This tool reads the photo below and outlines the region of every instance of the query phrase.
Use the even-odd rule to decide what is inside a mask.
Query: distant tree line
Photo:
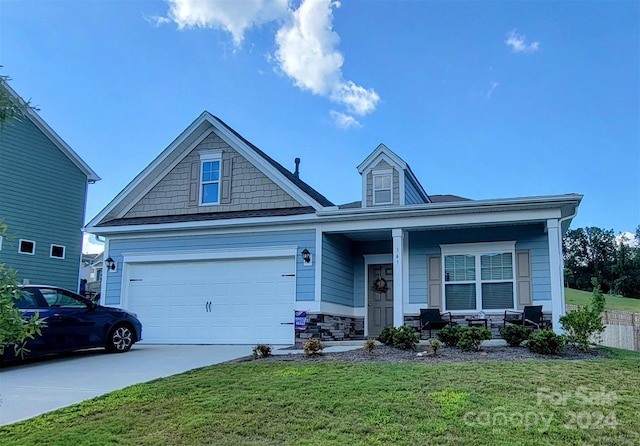
[[[596,227],[586,227],[568,231],[563,239],[563,251],[565,266],[565,282],[568,287],[588,291],[593,289],[591,278],[596,277],[604,292],[634,298],[640,298],[640,224],[636,230],[634,243],[629,243],[621,237],[617,237],[612,230],[606,230]]]

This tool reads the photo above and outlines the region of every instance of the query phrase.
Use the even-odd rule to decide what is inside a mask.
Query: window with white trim
[[[200,205],[216,205],[220,203],[220,176],[222,152],[217,151],[215,152],[201,152],[200,157],[201,164],[200,175]]]
[[[50,249],[50,257],[53,258],[64,259],[65,257],[65,248],[64,246],[51,244]]]
[[[373,205],[392,204],[393,202],[393,170],[386,170],[384,171],[374,171],[372,175],[373,185]]]
[[[515,242],[498,242],[496,243],[486,243],[455,245],[442,245],[444,296],[444,310],[449,311],[456,311],[503,310],[515,308]]]
[[[2,250],[3,238],[4,237],[0,235],[0,250]]]
[[[22,254],[34,255],[35,253],[35,241],[20,239],[19,241],[18,248],[18,252]]]

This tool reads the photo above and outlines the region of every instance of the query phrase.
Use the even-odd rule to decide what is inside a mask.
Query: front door
[[[385,327],[393,326],[393,264],[371,264],[368,268],[368,335],[371,337],[377,337]]]

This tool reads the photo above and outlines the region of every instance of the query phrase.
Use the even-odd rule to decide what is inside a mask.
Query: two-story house
[[[297,167],[292,173],[216,117],[204,112],[88,224],[87,231],[106,237],[105,264],[102,287],[102,302],[136,312],[144,325],[146,342],[166,343],[291,344],[296,337],[320,336],[326,339],[344,339],[378,335],[385,326],[414,323],[421,308],[438,308],[460,317],[481,312],[496,315],[531,304],[542,305],[557,330],[564,307],[561,238],[576,213],[582,197],[576,194],[476,201],[450,195],[428,195],[408,164],[382,143],[357,168],[362,180],[361,201],[338,206],[300,179]],[[308,312],[305,330],[294,330],[294,311]]]
[[[72,290],[78,290],[81,259],[82,235],[88,185],[101,179],[35,111],[26,107],[22,116],[10,117],[0,124],[0,218],[8,227],[8,233],[0,237],[0,262],[16,270],[20,282],[58,286]],[[23,99],[3,80],[0,86],[3,95],[9,100],[19,102]]]

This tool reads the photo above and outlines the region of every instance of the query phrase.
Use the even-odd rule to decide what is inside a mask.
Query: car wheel
[[[109,335],[107,342],[106,351],[120,353],[129,351],[134,342],[134,334],[130,326],[123,324],[119,324],[114,327]]]

